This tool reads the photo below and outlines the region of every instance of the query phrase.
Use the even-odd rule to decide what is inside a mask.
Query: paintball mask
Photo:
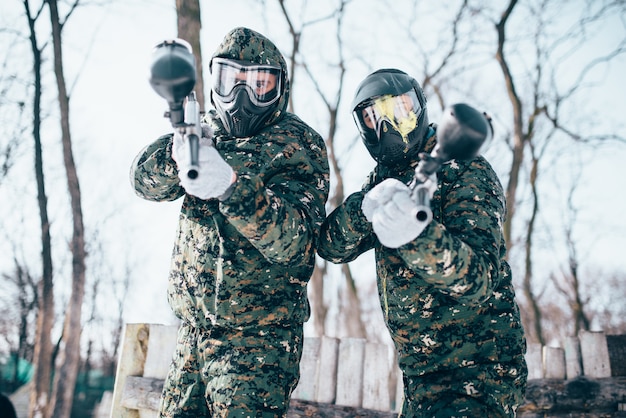
[[[416,157],[424,141],[428,128],[428,120],[426,108],[426,101],[417,81],[399,70],[388,69],[377,71],[366,78],[359,87],[353,103],[353,116],[365,145],[371,155],[377,162],[391,167],[402,166],[406,164]]]
[[[270,118],[276,107],[282,91],[282,70],[279,66],[251,64],[239,61],[221,58],[214,58],[211,65],[213,102],[228,132],[235,137],[247,137],[253,135],[261,129],[266,121]]]

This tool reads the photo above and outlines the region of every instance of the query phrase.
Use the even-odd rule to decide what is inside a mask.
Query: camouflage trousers
[[[302,352],[303,331],[301,323],[290,327],[273,326],[241,331],[237,330],[218,328],[203,330],[183,324],[179,329],[176,351],[165,382],[161,400],[159,417],[167,418],[230,417],[278,417],[285,416],[288,408],[290,395],[299,380],[299,363]]]
[[[511,418],[516,416],[517,407],[523,403],[527,373],[524,363],[515,366],[498,364],[464,367],[454,370],[420,376],[403,376],[404,390],[404,400],[401,413],[398,418],[471,418],[478,417],[501,418]]]

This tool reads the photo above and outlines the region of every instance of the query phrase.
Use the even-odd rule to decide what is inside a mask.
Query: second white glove
[[[189,152],[183,148],[189,146],[179,134],[175,134],[172,147],[173,157],[177,163],[179,174],[180,183],[187,193],[203,200],[222,197],[233,183],[234,173],[231,167],[221,156],[213,144],[212,139],[203,136],[199,141],[198,158],[198,177],[191,179],[186,175],[190,165]]]
[[[389,178],[382,182],[365,195],[362,204],[362,210],[367,219],[372,223],[372,227],[382,245],[391,248],[397,248],[410,242],[419,236],[429,223],[418,221],[416,214],[418,209],[417,204],[411,196],[411,191],[407,185],[396,179]]]

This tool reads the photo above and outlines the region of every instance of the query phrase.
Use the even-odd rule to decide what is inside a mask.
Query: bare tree
[[[291,50],[287,53],[291,63],[291,74],[292,88],[297,67],[303,68],[312,83],[328,114],[328,129],[325,135],[325,140],[331,171],[334,176],[335,184],[328,201],[327,210],[331,211],[344,200],[344,183],[341,169],[335,152],[335,138],[337,131],[338,111],[343,93],[343,84],[346,71],[346,66],[343,51],[342,25],[347,6],[352,0],[339,0],[335,9],[328,13],[318,18],[305,21],[297,28],[287,8],[284,0],[277,0],[287,24],[291,38]],[[336,75],[337,85],[332,97],[328,97],[321,85],[319,77],[315,75],[306,59],[301,53],[300,49],[305,29],[319,23],[333,20],[336,29],[335,36],[337,51]],[[343,325],[345,336],[358,337],[366,337],[366,329],[362,319],[362,311],[356,284],[349,265],[345,264],[340,267],[346,283],[340,321]],[[328,308],[324,301],[324,280],[328,272],[326,260],[318,259],[309,287],[311,291],[309,295],[317,335],[326,335],[325,325]],[[293,108],[293,96],[290,100],[290,112]]]
[[[116,315],[115,325],[112,331],[112,351],[108,356],[104,352],[103,367],[106,374],[111,376],[115,375],[118,353],[121,343],[124,327],[124,321],[123,317],[124,307],[124,303],[129,290],[131,275],[131,269],[127,266],[121,280],[114,288],[114,295],[113,299],[116,303]]]
[[[17,123],[12,130],[13,132],[7,137],[8,141],[0,149],[0,185],[2,185],[4,179],[8,174],[10,170],[15,163],[15,155],[22,137],[25,129],[21,123]],[[0,84],[2,87],[0,90],[0,97],[6,97],[7,93],[11,86],[15,82],[15,78],[12,74],[8,77],[0,76]],[[21,121],[27,110],[24,102],[21,100],[18,104],[19,113],[15,120]],[[6,68],[6,62],[0,72],[7,73]],[[10,50],[7,54],[11,54]]]
[[[601,325],[603,330],[608,334],[618,335],[622,334],[626,334],[626,306],[623,302],[626,298],[626,282],[623,271],[617,271],[607,272],[597,266],[589,272],[588,276],[593,278],[588,288],[589,294],[597,295],[599,294],[603,296],[593,306],[587,305],[589,317],[591,317],[596,324]]]
[[[32,362],[34,346],[32,339],[32,335],[29,331],[33,325],[33,318],[36,318],[38,300],[37,283],[24,263],[14,255],[14,268],[12,272],[2,274],[2,293],[5,307],[0,311],[0,315],[3,319],[0,329],[0,333],[9,347],[14,367],[10,383],[14,389],[25,382],[20,374],[19,365],[22,360]],[[16,334],[18,341],[13,341]]]
[[[582,297],[582,288],[579,265],[580,261],[574,236],[575,228],[577,221],[577,210],[574,204],[573,199],[578,181],[574,180],[571,187],[568,195],[567,206],[568,209],[565,230],[566,246],[568,250],[568,255],[567,270],[563,272],[560,278],[551,276],[553,282],[558,291],[565,297],[571,311],[573,322],[573,335],[578,335],[580,330],[590,330],[590,320],[585,311],[585,306],[590,299]]]
[[[69,301],[65,311],[65,318],[63,330],[63,343],[60,353],[59,366],[56,370],[53,389],[54,399],[53,418],[69,418],[73,402],[75,385],[80,364],[80,345],[82,329],[82,308],[85,291],[85,264],[86,255],[84,226],[79,181],[73,154],[70,124],[70,99],[66,85],[63,66],[62,31],[64,25],[71,14],[79,4],[79,0],[71,4],[70,8],[62,22],[60,18],[56,0],[47,0],[50,13],[54,54],[54,69],[58,92],[63,153],[73,224],[73,231],[70,243],[72,258],[72,288]]]
[[[29,414],[31,418],[47,416],[49,412],[50,394],[50,386],[53,366],[50,360],[52,356],[51,334],[54,318],[54,303],[53,268],[51,248],[50,223],[48,219],[47,200],[43,170],[43,161],[41,141],[41,107],[42,85],[41,79],[42,55],[42,49],[39,45],[35,25],[43,10],[45,2],[42,2],[38,10],[33,14],[31,11],[29,1],[24,0],[25,14],[28,22],[30,43],[33,56],[33,72],[34,82],[33,105],[33,134],[35,154],[35,175],[37,182],[38,199],[41,231],[42,259],[42,273],[39,291],[39,298],[35,344],[33,360],[35,369],[30,399]]]
[[[5,136],[6,143],[3,142],[0,147],[0,185],[2,185],[3,181],[8,174],[10,169],[15,163],[15,154],[18,148],[20,138],[22,137],[23,124],[21,122],[27,110],[24,101],[20,99],[17,103],[19,112],[14,121],[21,121],[13,127],[6,126],[8,131],[11,130],[11,134]],[[12,88],[18,84],[18,80],[15,74],[10,70],[9,65],[10,59],[13,55],[11,48],[7,48],[3,61],[0,67],[0,99],[0,107],[8,106],[11,103],[7,99]],[[2,29],[0,29],[0,33],[3,33]]]
[[[466,67],[470,61],[464,52],[473,39],[474,30],[464,30],[463,26],[473,18],[468,0],[463,0],[451,16],[445,35],[429,48],[426,47],[424,37],[419,35],[423,34],[418,28],[422,22],[420,14],[425,15],[420,8],[424,3],[419,0],[413,0],[412,10],[414,14],[408,20],[408,25],[406,29],[407,37],[411,42],[414,54],[422,64],[423,77],[420,83],[422,88],[426,91],[432,91],[439,103],[439,108],[444,109],[447,105],[447,100],[444,93],[444,86],[452,79],[467,71]],[[436,55],[432,53],[431,48],[437,51]],[[459,66],[459,62],[464,63]]]
[[[606,1],[601,3],[595,2],[596,11],[592,11],[590,2],[587,16],[575,23],[561,38],[546,34],[555,22],[548,21],[555,16],[551,11],[557,10],[562,3],[550,0],[531,1],[522,4],[530,10],[530,14],[537,17],[533,42],[535,47],[534,66],[526,73],[512,72],[510,56],[521,48],[507,39],[507,28],[515,11],[522,13],[525,9],[520,9],[518,0],[511,0],[494,25],[497,36],[496,58],[503,76],[512,111],[513,132],[511,145],[512,159],[506,188],[507,210],[507,219],[504,227],[507,249],[510,250],[513,243],[512,225],[516,217],[519,200],[518,191],[523,167],[526,160],[525,150],[531,149],[530,185],[534,196],[530,218],[525,233],[525,264],[523,293],[533,312],[530,329],[534,330],[530,337],[540,342],[545,342],[542,332],[539,304],[532,288],[532,236],[535,232],[534,221],[538,208],[536,182],[540,165],[532,149],[547,146],[556,131],[575,142],[601,141],[611,139],[624,140],[612,134],[598,135],[585,135],[578,133],[564,113],[568,101],[574,100],[575,94],[587,86],[584,82],[594,68],[606,63],[625,52],[623,40],[611,51],[592,60],[578,71],[571,85],[560,89],[557,83],[559,63],[550,60],[551,56],[562,56],[567,41],[574,39],[574,45],[568,49],[571,55],[586,39],[585,35],[588,27],[614,11],[624,9],[623,2]]]
[[[534,142],[545,140],[538,121],[541,116],[554,128],[573,140],[583,142],[592,140],[601,141],[610,139],[625,140],[613,134],[595,135],[583,135],[567,125],[568,121],[562,114],[566,100],[571,100],[575,93],[585,87],[585,79],[593,69],[608,62],[626,51],[625,39],[606,55],[595,58],[580,70],[571,84],[560,93],[556,84],[558,64],[548,60],[551,55],[557,55],[558,48],[562,46],[564,39],[581,38],[587,30],[587,26],[600,21],[614,10],[624,9],[623,2],[605,2],[598,12],[590,14],[586,19],[582,19],[562,37],[553,40],[549,45],[543,40],[552,22],[538,21],[534,41],[536,47],[534,72],[529,75],[533,78],[531,83],[532,89],[526,94],[520,93],[521,76],[516,77],[512,71],[506,48],[508,44],[506,33],[506,28],[519,0],[511,0],[495,27],[498,36],[496,58],[500,66],[513,112],[513,158],[509,172],[507,188],[507,208],[508,218],[505,227],[506,238],[510,247],[512,240],[511,225],[516,212],[516,199],[524,157],[525,148]],[[550,16],[547,10],[549,6],[561,4],[557,1],[542,0],[532,14],[539,16]],[[576,50],[576,44],[571,49]]]

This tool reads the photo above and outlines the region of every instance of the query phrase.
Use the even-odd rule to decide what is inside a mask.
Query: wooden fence
[[[538,344],[528,344],[526,357],[529,372],[525,403],[518,411],[518,417],[585,417],[589,418],[612,417],[626,417],[626,335],[607,335],[603,332],[581,331],[577,337],[571,337],[566,340],[563,348],[542,346]]]
[[[393,356],[393,349],[385,345],[371,343],[361,339],[322,338],[304,338],[300,381],[292,396],[289,417],[321,416],[344,417],[353,416],[387,418],[396,417],[402,402],[402,379]],[[600,332],[582,332],[578,338],[570,338],[563,349],[530,344],[528,348],[529,381],[525,404],[519,409],[518,417],[541,417],[580,416],[591,417],[626,416],[626,395],[626,336],[606,336]],[[111,406],[101,405],[111,411],[111,418],[155,418],[161,391],[176,341],[177,327],[148,324],[127,324],[123,338]]]
[[[292,395],[292,399],[312,404],[330,404],[352,408],[388,412],[394,412],[396,405],[401,406],[402,392],[401,375],[393,359],[393,351],[389,346],[371,343],[363,339],[307,338],[303,342],[303,354],[300,366],[301,375],[299,383]],[[139,417],[144,418],[156,416],[160,393],[175,347],[177,327],[149,324],[128,324],[125,329],[118,365],[113,396],[112,417]]]

